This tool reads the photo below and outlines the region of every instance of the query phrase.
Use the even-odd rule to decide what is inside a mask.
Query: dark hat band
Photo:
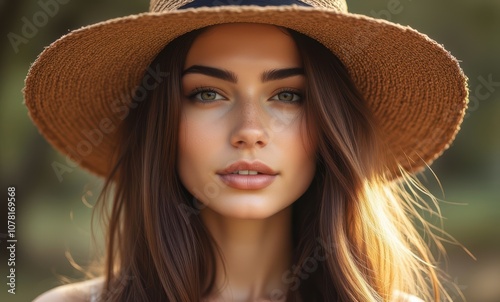
[[[272,1],[254,0],[222,0],[224,1],[216,0],[196,0],[182,6],[178,9],[196,8],[203,7],[213,7],[233,5],[243,6],[247,5],[266,6],[282,6],[286,5],[287,6],[291,5],[306,6],[310,7],[312,6],[301,1],[295,0],[276,0]]]

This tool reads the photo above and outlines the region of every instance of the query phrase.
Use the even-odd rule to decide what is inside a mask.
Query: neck
[[[291,217],[292,211],[291,206],[265,219],[241,219],[223,216],[207,208],[201,212],[201,218],[219,247],[224,259],[217,258],[216,288],[218,292],[210,296],[209,301],[239,301],[243,302],[258,301],[279,301],[278,297],[287,292],[287,285],[282,280],[283,273],[290,268],[292,257],[292,247]],[[224,275],[223,260],[226,270]]]

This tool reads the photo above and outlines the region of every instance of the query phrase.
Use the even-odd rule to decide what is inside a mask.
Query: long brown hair
[[[318,142],[316,174],[309,188],[293,205],[293,266],[283,274],[283,281],[289,285],[286,301],[389,301],[397,289],[425,299],[439,301],[443,291],[431,252],[411,222],[417,217],[427,230],[431,230],[415,208],[423,204],[401,189],[405,182],[386,179],[379,151],[382,145],[376,125],[362,97],[350,79],[347,70],[334,54],[313,39],[288,29],[301,54],[307,81],[304,110],[309,126],[309,136],[316,138]],[[216,257],[220,256],[217,246],[198,215],[202,209],[182,184],[176,172],[178,130],[181,111],[181,76],[187,52],[202,29],[184,35],[169,43],[151,64],[151,68],[159,67],[169,75],[133,109],[123,123],[116,152],[114,169],[109,173],[100,197],[101,210],[107,227],[106,252],[104,271],[106,281],[101,297],[104,301],[200,301],[214,289]],[[405,175],[401,178],[412,185],[411,176]],[[107,199],[112,201],[108,208]]]

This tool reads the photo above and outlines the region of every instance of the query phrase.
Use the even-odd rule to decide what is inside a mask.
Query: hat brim
[[[116,130],[125,117],[132,92],[139,84],[148,66],[164,46],[177,37],[196,29],[216,24],[240,22],[273,24],[293,29],[315,39],[335,53],[347,68],[354,82],[365,98],[383,134],[388,147],[386,165],[391,175],[399,176],[399,166],[411,173],[422,169],[440,155],[454,139],[464,116],[467,105],[468,93],[466,79],[456,59],[439,44],[411,28],[366,16],[308,7],[290,6],[282,7],[228,7],[188,9],[171,12],[139,14],[105,21],[70,32],[46,48],[32,65],[26,80],[24,95],[31,119],[50,143],[82,167],[100,176],[104,176],[110,171],[110,159],[116,140]]]

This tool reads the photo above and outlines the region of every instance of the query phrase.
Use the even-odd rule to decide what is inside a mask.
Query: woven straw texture
[[[138,86],[150,63],[164,46],[177,37],[194,29],[221,23],[246,22],[273,24],[294,29],[319,41],[337,55],[346,66],[353,80],[362,93],[381,127],[388,146],[386,164],[391,174],[397,178],[399,164],[408,172],[420,171],[443,152],[453,140],[463,119],[467,104],[468,94],[465,77],[456,60],[440,44],[410,28],[361,15],[347,13],[345,1],[310,0],[304,1],[316,7],[282,6],[278,7],[236,6],[174,10],[190,1],[172,1],[152,0],[151,5],[152,12],[109,20],[73,31],[47,47],[30,68],[24,91],[25,101],[31,118],[41,133],[55,148],[86,169],[100,176],[106,175],[110,168],[110,160],[118,126],[126,117],[132,100],[131,95]]]

